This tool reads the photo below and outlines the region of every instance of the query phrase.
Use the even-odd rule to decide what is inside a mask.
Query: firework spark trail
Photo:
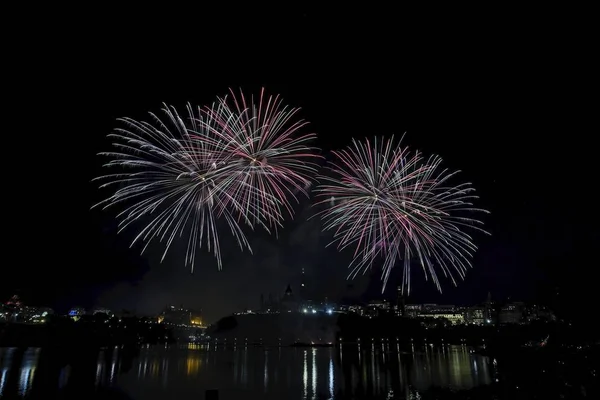
[[[131,244],[144,240],[143,253],[153,238],[166,243],[161,262],[176,237],[187,235],[186,265],[191,265],[193,271],[197,249],[205,245],[215,256],[220,270],[222,266],[221,250],[217,228],[217,219],[224,219],[241,249],[252,251],[241,226],[246,225],[253,229],[257,224],[275,233],[282,224],[285,212],[294,216],[290,198],[297,200],[297,192],[306,195],[316,173],[315,160],[320,157],[307,143],[315,138],[314,134],[298,135],[298,131],[306,125],[305,121],[296,119],[298,109],[284,108],[278,96],[265,98],[263,89],[256,105],[252,97],[248,103],[244,96],[219,99],[209,107],[195,109],[189,106],[183,119],[173,107],[164,106],[162,118],[152,113],[150,122],[139,122],[129,118],[119,119],[126,127],[117,129],[110,136],[116,151],[100,153],[111,158],[105,167],[121,169],[118,173],[108,174],[95,179],[104,182],[100,188],[116,187],[113,195],[96,205],[105,208],[122,204],[125,209],[118,214],[119,232],[143,218],[147,220]]]
[[[237,199],[237,203],[232,203],[240,216],[246,215],[248,209],[253,209],[251,224],[263,226],[267,230],[277,232],[277,228],[281,227],[285,215],[294,216],[291,199],[298,201],[298,192],[308,197],[308,189],[312,183],[317,171],[316,160],[322,158],[316,154],[316,149],[307,145],[317,136],[313,134],[298,134],[306,126],[307,122],[296,119],[299,109],[284,107],[279,96],[265,96],[263,88],[256,102],[253,96],[248,101],[241,91],[238,97],[231,90],[231,96],[219,99],[218,113],[210,112],[219,125],[215,132],[224,146],[223,151],[232,155],[230,162],[230,174],[222,184],[232,199]]]
[[[216,258],[218,266],[222,266],[219,239],[216,226],[216,218],[224,218],[241,249],[251,249],[236,217],[231,212],[226,205],[238,203],[236,199],[229,196],[222,186],[231,168],[228,164],[231,156],[221,150],[222,146],[220,139],[213,133],[217,126],[217,121],[188,105],[186,121],[182,119],[175,109],[165,105],[163,109],[164,118],[151,114],[152,122],[140,122],[127,118],[119,119],[126,127],[117,129],[108,136],[114,140],[113,145],[117,150],[100,154],[112,158],[104,167],[120,167],[120,172],[99,177],[94,180],[106,181],[100,188],[118,186],[114,194],[96,205],[105,208],[125,203],[125,208],[116,217],[120,219],[119,232],[144,217],[150,220],[133,240],[132,245],[141,240],[147,242],[142,251],[146,249],[151,240],[156,238],[166,242],[163,260],[177,234],[181,236],[189,229],[185,263],[194,267],[197,248],[206,245]],[[251,218],[253,210],[247,208],[247,215]],[[218,115],[218,107],[212,111]]]
[[[394,264],[402,259],[403,271],[402,290],[410,291],[410,269],[412,260],[418,261],[426,277],[430,277],[441,292],[438,269],[456,285],[456,278],[464,278],[467,268],[471,267],[470,260],[476,249],[471,237],[461,229],[466,227],[484,232],[481,228],[482,222],[465,214],[473,212],[487,212],[473,207],[472,202],[477,198],[469,183],[453,186],[447,182],[457,174],[440,168],[441,160],[438,156],[425,159],[417,152],[413,153],[399,144],[395,147],[393,138],[386,142],[375,140],[355,141],[349,148],[333,153],[336,159],[328,168],[332,174],[320,176],[321,183],[316,190],[321,199],[317,203],[326,207],[319,213],[324,223],[324,230],[333,230],[333,243],[341,250],[350,247],[354,247],[354,257],[350,265],[349,279],[371,268],[377,259],[383,259],[382,277],[384,290]]]

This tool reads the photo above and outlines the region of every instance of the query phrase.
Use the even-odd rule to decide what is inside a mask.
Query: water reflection
[[[115,381],[117,375],[122,372],[126,372],[131,364],[134,353],[119,354],[118,349],[106,351],[95,349],[75,349],[65,350],[30,348],[0,348],[0,398],[56,398],[80,392],[89,393],[101,388],[110,387]]]
[[[14,394],[19,397],[24,397],[28,395],[35,377],[40,350],[36,348],[26,349],[26,350],[14,348],[0,348],[0,396],[8,397]]]
[[[18,394],[23,397],[27,395],[32,386],[34,376],[35,376],[36,369],[39,356],[40,350],[39,348],[32,348],[28,349],[24,352],[20,370],[20,375],[18,389]]]
[[[0,397],[29,397],[36,392],[52,399],[76,386],[96,390],[108,387],[119,387],[133,399],[148,400],[174,398],[185,400],[203,398],[205,389],[218,388],[221,400],[253,397],[269,399],[340,399],[350,395],[360,398],[385,398],[390,389],[401,397],[409,398],[413,391],[424,391],[434,386],[466,389],[490,383],[494,367],[487,358],[473,353],[465,346],[415,347],[413,352],[403,352],[396,343],[375,344],[364,346],[344,346],[340,348],[267,348],[240,346],[235,349],[216,346],[161,346],[145,348],[137,354],[125,349],[113,348],[88,353],[78,352],[67,356],[47,350],[5,348],[0,350]]]
[[[180,398],[201,398],[207,388],[218,388],[223,399],[242,398],[250,393],[261,398],[282,398],[310,400],[324,398],[333,399],[352,394],[365,397],[384,398],[391,389],[396,393],[406,396],[413,390],[424,391],[432,387],[450,387],[458,389],[466,389],[490,383],[491,367],[487,358],[473,353],[466,346],[416,347],[414,353],[403,353],[397,345],[386,344],[360,348],[356,346],[346,346],[342,349],[328,348],[267,348],[241,347],[237,349],[220,347],[210,347],[188,348],[176,347],[160,351],[151,349],[143,352],[138,362],[137,374],[127,374],[119,380],[134,398],[159,399],[175,390]],[[162,367],[157,375],[143,365],[161,365],[157,360],[176,362],[185,359],[185,368],[166,371]],[[195,376],[191,382],[183,378],[191,375]]]
[[[0,396],[2,396],[5,390],[8,379],[9,372],[11,368],[12,364],[12,360],[15,348],[2,349],[0,347]]]

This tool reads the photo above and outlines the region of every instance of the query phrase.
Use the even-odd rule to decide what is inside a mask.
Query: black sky
[[[158,111],[163,102],[177,106],[208,103],[232,87],[250,93],[263,87],[301,109],[325,152],[347,145],[352,137],[403,135],[409,147],[441,155],[450,168],[462,170],[462,178],[473,182],[481,197],[480,205],[492,212],[484,221],[493,236],[476,238],[480,248],[465,282],[454,288],[446,281],[442,297],[417,274],[412,301],[472,303],[482,301],[489,290],[497,298],[548,299],[559,285],[580,302],[593,286],[596,258],[589,258],[597,241],[595,141],[598,126],[588,121],[592,114],[591,61],[588,26],[578,14],[482,11],[479,18],[420,15],[422,22],[384,10],[345,10],[341,13],[298,8],[289,10],[242,12],[237,15],[204,13],[195,23],[156,16],[152,19],[88,14],[84,19],[36,19],[31,28],[9,45],[5,53],[4,98],[9,105],[4,120],[4,171],[5,255],[0,291],[5,297],[17,290],[31,302],[64,307],[76,302],[155,312],[167,303],[182,303],[205,310],[210,319],[257,302],[261,293],[279,295],[288,283],[298,283],[300,269],[305,267],[317,295],[364,297],[376,296],[380,285],[377,274],[351,283],[344,281],[346,258],[324,248],[328,238],[320,234],[318,221],[304,221],[311,213],[306,202],[298,206],[298,219],[288,224],[278,240],[260,234],[253,238],[255,256],[227,251],[225,270],[219,273],[208,256],[192,275],[185,269],[176,248],[162,265],[158,263],[159,246],[140,257],[138,248],[129,249],[130,233],[117,236],[113,213],[88,210],[102,195],[89,180],[99,174],[102,160],[95,154],[109,148],[105,137],[116,125],[116,117],[144,118],[147,111]]]

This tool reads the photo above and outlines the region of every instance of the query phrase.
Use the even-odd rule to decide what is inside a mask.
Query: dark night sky
[[[596,258],[587,258],[598,238],[594,212],[597,177],[592,148],[598,125],[587,122],[593,103],[587,101],[591,55],[586,43],[586,25],[562,16],[486,14],[479,22],[425,18],[423,24],[409,25],[411,18],[394,19],[382,11],[347,10],[341,15],[312,10],[280,10],[276,14],[248,15],[243,18],[205,18],[213,22],[172,30],[154,20],[122,18],[41,23],[7,48],[4,98],[10,103],[4,121],[5,177],[4,181],[5,249],[0,294],[5,297],[18,289],[27,302],[64,307],[76,303],[155,312],[169,302],[203,308],[210,320],[245,306],[256,306],[261,293],[279,295],[288,283],[297,283],[301,267],[305,267],[317,295],[369,297],[378,295],[379,274],[346,283],[346,257],[324,248],[328,238],[320,234],[318,221],[305,221],[311,213],[306,202],[298,206],[298,218],[287,225],[278,241],[260,233],[252,238],[255,255],[227,251],[223,272],[218,272],[210,256],[203,259],[193,276],[184,268],[177,246],[163,264],[158,264],[159,245],[140,258],[138,248],[128,249],[131,232],[116,236],[114,213],[88,210],[102,195],[90,180],[99,173],[102,159],[95,154],[110,147],[105,137],[120,116],[144,118],[147,111],[159,111],[162,102],[182,107],[186,102],[205,104],[232,87],[241,87],[249,93],[265,86],[270,93],[280,93],[288,104],[300,107],[325,152],[347,145],[352,137],[406,133],[405,145],[442,156],[449,167],[462,170],[462,179],[472,181],[482,198],[479,205],[492,211],[485,221],[492,237],[476,237],[480,248],[465,282],[454,288],[446,281],[441,296],[416,273],[411,301],[472,303],[482,301],[489,290],[497,298],[547,299],[557,285],[580,300],[594,285]]]

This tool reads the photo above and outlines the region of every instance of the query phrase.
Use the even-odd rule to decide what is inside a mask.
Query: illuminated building
[[[111,316],[114,314],[108,309],[100,307],[96,307],[92,312],[92,315],[101,314],[105,314],[110,317]]]
[[[463,324],[465,320],[463,314],[461,313],[434,313],[430,314],[419,314],[418,317],[425,318],[433,318],[437,319],[442,318],[448,320],[452,325],[456,325]]]
[[[34,324],[42,324],[48,322],[49,317],[55,313],[51,308],[45,307],[26,307],[29,309],[27,313],[28,314],[26,322]]]
[[[364,314],[369,317],[376,317],[383,313],[388,313],[392,308],[389,302],[384,300],[375,300],[368,303]]]
[[[162,323],[179,326],[188,327],[203,327],[203,322],[201,312],[197,312],[183,307],[183,305],[179,307],[172,305],[167,307],[157,318],[157,323]]]
[[[522,322],[524,314],[524,303],[511,303],[502,307],[499,313],[498,317],[501,324],[518,324]]]
[[[157,322],[171,326],[173,337],[178,341],[185,343],[195,342],[204,335],[204,326],[202,317],[200,312],[196,312],[183,307],[183,305],[179,307],[172,305],[166,307],[164,311],[157,318]]]
[[[182,306],[178,307],[171,305],[166,308],[162,315],[163,317],[163,323],[175,325],[191,325],[191,310],[186,309]]]
[[[556,321],[556,316],[547,308],[543,306],[535,305],[530,305],[532,306],[524,307],[523,313],[524,311],[524,322],[532,322],[538,320]]]
[[[402,287],[398,285],[397,290],[397,306],[396,304],[397,310],[397,315],[400,316],[406,316],[405,304],[405,300],[402,291]]]
[[[81,316],[85,315],[85,309],[81,307],[75,307],[68,311],[68,316],[74,320],[77,321],[81,318]]]
[[[197,314],[193,313],[192,312],[190,321],[192,326],[203,327],[202,318],[200,314]]]
[[[365,308],[359,305],[349,305],[351,306],[347,306],[347,308],[348,312],[355,313],[361,316],[363,316],[365,313]]]
[[[405,305],[405,316],[409,317],[410,318],[416,318],[422,311],[422,305],[418,304],[407,304],[409,305]]]
[[[10,308],[19,308],[23,306],[23,304],[21,301],[20,297],[17,295],[13,295],[4,305]]]
[[[465,319],[466,323],[474,325],[484,325],[485,319],[485,307],[475,306],[476,307],[471,307],[466,310],[465,315]]]
[[[368,303],[368,307],[373,307],[378,309],[387,311],[391,309],[390,304],[388,301],[382,300],[375,300]]]
[[[251,311],[251,313],[271,314],[285,312],[289,313],[292,312],[302,311],[303,308],[313,308],[309,301],[302,302],[295,296],[290,284],[288,284],[283,296],[278,300],[274,299],[270,293],[268,301],[265,301],[263,295],[261,295],[260,302],[260,309]],[[247,310],[243,313],[249,313]]]
[[[487,301],[486,299],[484,316],[485,320],[484,323],[487,324],[493,324],[495,321],[494,304],[492,301],[491,292],[488,292]]]

